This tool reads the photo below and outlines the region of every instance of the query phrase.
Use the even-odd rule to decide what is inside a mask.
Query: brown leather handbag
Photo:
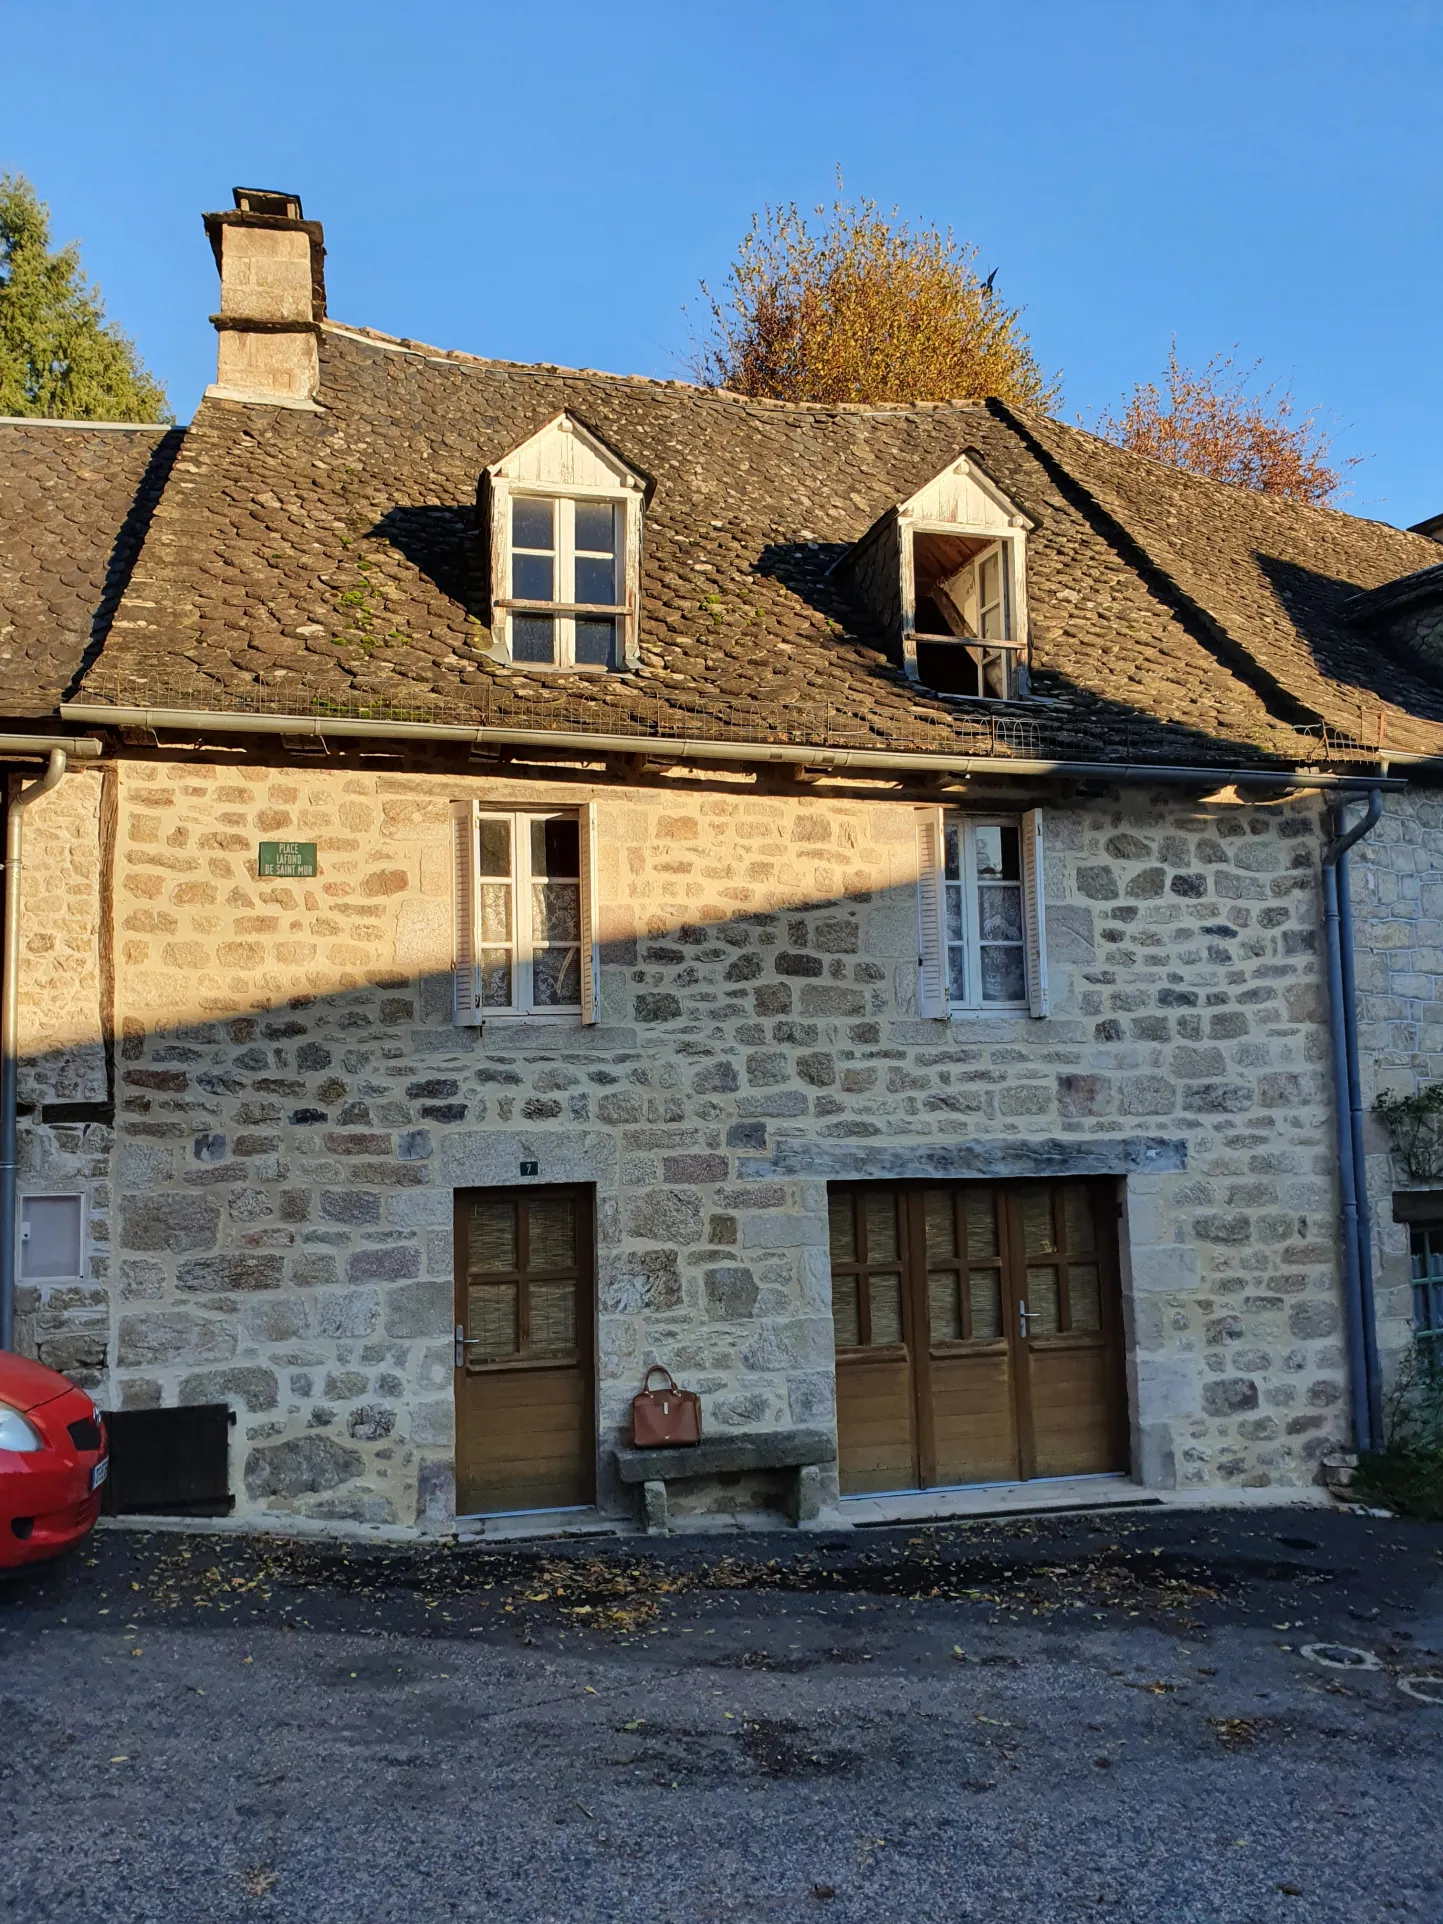
[[[646,1373],[641,1391],[632,1400],[632,1441],[635,1448],[648,1448],[693,1445],[701,1440],[701,1401],[696,1393],[679,1389],[670,1372],[660,1365],[652,1365]],[[666,1389],[654,1390],[649,1387],[651,1376],[659,1372],[666,1380]]]

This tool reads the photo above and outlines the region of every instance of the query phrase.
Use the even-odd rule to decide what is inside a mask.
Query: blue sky
[[[185,420],[214,368],[214,271],[198,218],[239,184],[295,189],[327,230],[329,310],[338,318],[477,353],[661,375],[682,373],[699,279],[719,282],[752,210],[766,201],[829,199],[838,163],[848,188],[971,239],[1008,300],[1022,303],[1041,360],[1064,375],[1066,417],[1085,416],[1162,367],[1171,335],[1193,362],[1237,345],[1332,423],[1337,452],[1364,454],[1347,505],[1401,524],[1443,510],[1442,245],[1443,4],[1436,0],[1012,0],[1012,5],[715,0],[708,6],[550,0],[544,5],[249,0],[240,10],[156,0],[66,8],[63,59],[46,55],[62,16],[38,0],[0,0],[5,45],[30,44],[36,63],[0,106],[0,168],[26,171],[52,206],[57,239],[78,238],[115,319],[134,335]]]

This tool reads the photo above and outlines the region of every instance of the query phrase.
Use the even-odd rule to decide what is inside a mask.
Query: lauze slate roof
[[[468,358],[325,322],[318,412],[205,399],[177,451],[158,500],[130,518],[148,528],[115,610],[91,603],[104,639],[78,684],[81,700],[128,706],[346,713],[697,738],[719,735],[864,746],[1171,761],[1324,760],[1321,727],[1376,744],[1381,718],[1389,748],[1443,753],[1443,685],[1405,657],[1383,653],[1344,609],[1348,598],[1436,563],[1437,544],[1373,521],[1289,504],[1174,472],[1042,417],[990,404],[878,408],[762,404],[685,385]],[[474,513],[479,475],[565,408],[648,479],[638,669],[603,677],[529,672],[490,660]],[[836,564],[887,508],[905,499],[963,454],[977,461],[1034,524],[1026,554],[1035,702],[996,705],[945,701],[909,686]],[[35,638],[0,696],[37,714],[81,663],[89,637],[73,608],[53,664]],[[86,496],[90,475],[72,454],[44,525],[63,529],[60,496]],[[106,516],[71,505],[76,547],[92,555]],[[54,577],[92,580],[56,539]],[[0,428],[0,461],[12,434],[59,442],[69,430]],[[6,512],[0,563],[8,569],[21,513]]]
[[[95,427],[80,423],[0,422],[0,714],[14,718],[49,716],[99,644],[126,582],[181,435],[160,427]]]

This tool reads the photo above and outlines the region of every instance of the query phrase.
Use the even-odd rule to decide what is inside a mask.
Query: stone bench
[[[831,1434],[816,1429],[763,1433],[720,1433],[693,1445],[644,1449],[620,1445],[614,1452],[621,1481],[641,1485],[643,1518],[648,1535],[667,1535],[669,1528],[667,1483],[712,1475],[751,1471],[789,1470],[795,1472],[787,1507],[791,1520],[798,1525],[816,1520],[820,1506],[821,1466],[835,1459],[835,1441]]]

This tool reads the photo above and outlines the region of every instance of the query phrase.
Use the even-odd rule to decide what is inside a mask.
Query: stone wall
[[[135,761],[121,767],[114,900],[119,1058],[110,1394],[125,1406],[226,1397],[242,1412],[233,1477],[241,1511],[411,1522],[448,1514],[451,1447],[452,1188],[516,1180],[522,1159],[540,1162],[540,1180],[594,1183],[599,1224],[599,1408],[603,1446],[616,1435],[645,1362],[659,1356],[702,1390],[713,1427],[828,1425],[834,1416],[824,1182],[829,1174],[905,1173],[898,1156],[984,1155],[995,1170],[1039,1145],[1075,1144],[1078,1164],[1126,1173],[1128,1322],[1137,1460],[1150,1481],[1198,1486],[1305,1484],[1339,1431],[1343,1389],[1317,923],[1318,810],[1307,800],[1263,805],[1132,792],[1045,811],[1051,1016],[922,1021],[916,1016],[915,812],[905,802],[821,786],[800,797],[725,778],[637,785]],[[591,1028],[491,1021],[479,1033],[450,1026],[449,801],[475,793],[494,805],[599,803],[603,1020]],[[257,840],[316,840],[323,871],[313,883],[256,880]]]
[[[84,1235],[80,1280],[18,1286],[17,1341],[28,1351],[92,1389],[103,1384],[109,1333],[109,1304],[106,1286],[111,1128],[102,1119],[54,1121],[57,1107],[106,1104],[108,1089],[102,1018],[108,976],[103,915],[105,824],[116,777],[75,765],[53,793],[28,807],[24,819],[18,1092],[20,1112],[18,1195],[53,1191],[83,1196]],[[27,778],[12,778],[12,794]]]
[[[1443,798],[1436,789],[1414,787],[1387,795],[1381,822],[1349,856],[1359,1008],[1359,1038],[1364,1100],[1370,1110],[1380,1092],[1402,1095],[1443,1079]],[[1398,1190],[1443,1189],[1443,1181],[1414,1177],[1392,1153],[1390,1137],[1371,1112],[1366,1133],[1369,1195],[1373,1221],[1380,1348],[1390,1369],[1410,1343],[1412,1299],[1408,1228],[1393,1221],[1393,1196]]]

